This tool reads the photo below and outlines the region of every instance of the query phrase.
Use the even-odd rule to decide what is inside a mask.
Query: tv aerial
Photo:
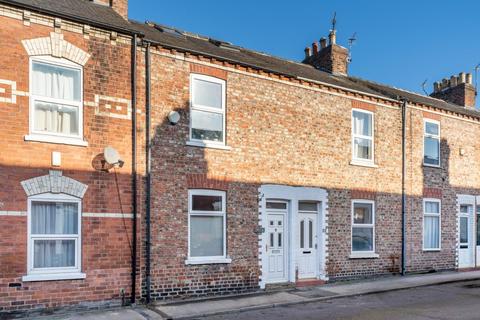
[[[353,34],[348,40],[349,51],[348,62],[352,62],[352,58],[351,51],[352,53],[352,48],[354,44],[357,40],[357,34],[355,31]]]
[[[422,85],[422,89],[426,96],[427,95],[428,97],[428,93],[426,89],[426,86],[428,79],[424,79],[426,80],[422,83],[421,87]]]

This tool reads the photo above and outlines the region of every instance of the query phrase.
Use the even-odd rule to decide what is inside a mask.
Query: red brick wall
[[[96,113],[93,106],[84,105],[84,138],[89,143],[88,147],[24,141],[24,136],[29,134],[29,97],[17,96],[16,103],[0,102],[0,179],[0,211],[27,211],[27,197],[19,182],[24,180],[48,174],[51,164],[51,151],[59,151],[62,155],[62,166],[53,169],[62,171],[64,175],[88,185],[88,189],[82,202],[83,212],[96,213],[132,213],[131,156],[131,120],[114,118]],[[132,219],[126,218],[82,217],[82,272],[86,273],[86,280],[35,282],[22,282],[21,277],[27,274],[27,216],[0,216],[0,313],[33,309],[65,307],[90,306],[97,304],[121,304],[121,292],[124,288],[126,299],[131,295],[131,263]],[[92,55],[84,68],[84,103],[95,102],[95,94],[131,100],[130,82],[131,44],[119,42],[112,44],[109,39],[102,39],[92,34],[86,39],[83,34],[62,30],[65,40]],[[22,21],[1,16],[0,20],[1,30],[0,79],[15,81],[18,91],[29,91],[29,57],[20,41],[47,36],[55,29],[32,22],[30,26],[25,26]],[[99,158],[107,144],[116,147],[125,162],[125,166],[117,170],[121,206],[119,199],[114,174],[95,170]],[[105,102],[100,101],[100,109],[105,107]],[[143,153],[139,150],[140,161]],[[139,122],[144,121],[143,114]]]

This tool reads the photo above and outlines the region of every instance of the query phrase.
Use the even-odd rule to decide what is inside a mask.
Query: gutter
[[[145,216],[146,214],[146,239],[145,243],[146,247],[146,264],[145,268],[146,278],[146,303],[149,304],[151,300],[151,143],[150,139],[151,117],[151,66],[150,43],[146,41],[145,66],[145,80],[146,86],[145,90],[146,98],[146,201],[145,205],[146,209]]]
[[[136,283],[137,261],[137,195],[137,161],[136,157],[137,141],[137,128],[136,117],[137,113],[136,102],[136,89],[137,79],[136,75],[137,65],[137,36],[135,33],[132,40],[133,41],[132,48],[131,85],[131,89],[132,93],[131,97],[132,101],[132,193],[133,197],[132,200],[133,212],[132,235],[131,279],[131,303],[135,305],[136,297]]]
[[[113,31],[132,36],[137,35],[144,36],[144,34],[132,28],[133,29],[124,28],[100,22],[92,21],[76,15],[63,14],[56,11],[40,8],[34,5],[19,3],[14,1],[6,0],[0,0],[0,4],[4,4],[12,6],[17,8],[30,10],[31,11],[45,14],[58,17],[64,19],[96,27]]]

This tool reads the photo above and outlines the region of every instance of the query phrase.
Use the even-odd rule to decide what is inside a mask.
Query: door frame
[[[326,270],[327,250],[328,236],[327,238],[328,194],[325,189],[308,187],[297,187],[278,185],[262,185],[259,189],[259,235],[258,239],[259,243],[259,265],[261,270],[261,274],[259,284],[260,288],[265,288],[266,284],[271,283],[268,278],[268,267],[267,256],[265,250],[265,245],[268,241],[267,236],[266,200],[277,200],[288,201],[288,206],[286,223],[288,230],[284,238],[288,243],[288,247],[284,248],[288,251],[288,257],[285,283],[294,283],[296,280],[296,269],[297,261],[295,248],[299,245],[295,229],[290,226],[296,226],[298,217],[298,201],[314,201],[319,203],[317,222],[317,252],[316,275],[316,279],[327,281],[328,275]]]

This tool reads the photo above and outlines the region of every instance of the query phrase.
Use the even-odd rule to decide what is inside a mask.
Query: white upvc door
[[[286,232],[287,230],[285,224],[287,220],[287,202],[267,202],[267,241],[265,249],[267,254],[268,266],[268,282],[270,283],[287,282],[287,267],[286,269],[287,253]]]
[[[474,224],[475,226],[475,241],[476,252],[475,256],[476,262],[476,267],[480,267],[480,239],[479,235],[480,227],[480,205],[477,205],[476,210],[476,216],[475,214],[476,220]]]
[[[475,223],[474,206],[470,204],[461,204],[460,207],[459,219],[458,223],[459,227],[458,243],[459,249],[459,268],[469,268],[475,266],[475,248],[474,237]]]
[[[297,226],[298,242],[297,256],[298,270],[298,279],[316,278],[317,274],[316,270],[317,254],[317,213],[299,213],[299,217]]]

